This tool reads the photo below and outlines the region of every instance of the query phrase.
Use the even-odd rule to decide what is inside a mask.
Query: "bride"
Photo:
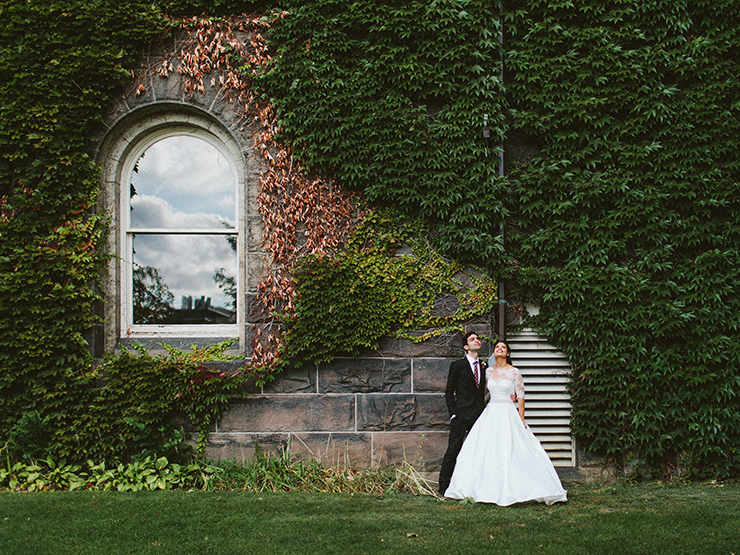
[[[544,502],[548,505],[567,500],[566,492],[547,454],[524,420],[524,388],[520,371],[510,363],[510,352],[507,342],[500,341],[495,344],[486,374],[487,386],[491,400],[470,431],[457,458],[450,485],[445,493],[445,497],[460,499],[472,497],[476,502],[493,503],[503,506],[529,501]],[[517,392],[518,410],[510,400],[510,394]]]

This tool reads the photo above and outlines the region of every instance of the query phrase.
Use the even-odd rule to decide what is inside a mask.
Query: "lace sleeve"
[[[517,398],[525,399],[525,393],[523,381],[520,371],[515,367],[513,370],[513,379],[515,387]]]

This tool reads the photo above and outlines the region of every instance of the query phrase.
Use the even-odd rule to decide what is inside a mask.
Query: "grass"
[[[403,494],[232,493],[175,491],[124,493],[90,491],[0,494],[0,553],[11,555],[64,554],[296,554],[477,554],[481,553],[622,555],[643,554],[740,554],[740,483],[723,484],[570,486],[568,503],[549,507],[538,504],[524,504],[506,508]]]

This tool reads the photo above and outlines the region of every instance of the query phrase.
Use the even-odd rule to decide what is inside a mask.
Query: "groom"
[[[484,409],[485,377],[486,361],[479,361],[479,353],[481,346],[481,341],[475,332],[468,332],[463,338],[463,347],[466,352],[465,358],[451,362],[445,393],[446,402],[450,416],[450,429],[448,447],[443,459],[439,477],[439,495],[443,496],[450,483],[457,457],[467,434]]]

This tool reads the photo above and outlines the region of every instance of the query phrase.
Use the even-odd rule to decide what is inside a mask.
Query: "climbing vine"
[[[507,96],[511,104],[512,136],[538,147],[539,153],[509,166],[512,191],[508,208],[518,218],[510,224],[511,279],[520,282],[519,295],[538,299],[541,311],[535,323],[569,355],[574,367],[572,386],[572,428],[581,445],[605,454],[637,474],[727,476],[740,473],[740,310],[738,288],[740,281],[740,173],[739,169],[740,107],[737,102],[740,10],[735,2],[673,2],[647,1],[628,3],[587,1],[576,4],[549,1],[508,4],[505,15]]]
[[[254,147],[262,156],[265,169],[260,178],[261,193],[257,200],[263,223],[264,244],[271,255],[269,269],[258,289],[263,311],[272,316],[272,329],[255,326],[251,360],[247,367],[261,382],[291,360],[327,360],[338,354],[356,353],[359,347],[373,347],[381,336],[402,334],[401,330],[428,329],[427,333],[414,338],[418,341],[445,330],[458,329],[466,317],[484,314],[492,309],[496,291],[487,277],[479,273],[465,299],[462,285],[452,283],[454,274],[463,272],[461,265],[448,263],[428,244],[417,241],[413,256],[394,258],[394,251],[410,234],[398,226],[394,248],[371,246],[360,248],[352,234],[359,221],[363,226],[355,232],[372,246],[378,238],[370,238],[372,226],[389,227],[392,217],[366,213],[361,195],[347,191],[330,180],[304,170],[298,157],[281,139],[284,135],[273,104],[256,95],[252,81],[261,82],[270,71],[273,58],[265,40],[267,28],[289,16],[289,12],[275,12],[271,18],[242,16],[218,19],[186,18],[181,25],[191,38],[180,42],[180,50],[175,55],[178,70],[189,77],[185,88],[191,92],[203,91],[203,79],[216,81],[238,101],[244,114],[260,124]],[[460,297],[451,313],[434,321],[422,317],[440,293],[454,294]],[[172,61],[166,58],[158,72],[173,71]],[[249,41],[239,41],[236,32],[249,32]],[[414,229],[419,238],[428,233],[418,224]],[[324,308],[335,307],[331,319]],[[336,304],[326,300],[336,294]],[[302,288],[296,290],[296,281],[302,282]]]
[[[186,35],[179,43],[179,50],[166,57],[157,71],[163,77],[175,69],[187,77],[185,88],[188,93],[203,92],[205,78],[218,85],[239,105],[244,118],[257,122],[259,130],[254,139],[255,150],[261,155],[264,169],[260,177],[261,194],[256,200],[263,224],[264,247],[270,253],[269,268],[258,288],[258,299],[264,313],[274,324],[270,327],[254,326],[254,338],[251,345],[252,356],[245,370],[254,374],[260,383],[284,365],[283,342],[280,320],[295,316],[295,296],[293,273],[297,263],[304,257],[315,255],[333,255],[342,248],[360,217],[363,209],[360,194],[345,191],[328,179],[306,172],[290,148],[278,140],[281,128],[273,106],[260,97],[252,85],[253,80],[264,72],[272,58],[266,42],[266,34],[272,22],[285,16],[287,12],[276,12],[271,18],[260,16],[232,16],[216,19],[189,17],[181,20],[180,28]],[[237,33],[248,33],[248,42],[238,38]]]
[[[285,4],[289,12],[270,32],[279,54],[259,83],[273,97],[287,139],[306,163],[378,203],[394,204],[403,212],[422,214],[440,234],[438,242],[445,252],[468,255],[492,265],[498,258],[494,230],[507,214],[506,275],[515,296],[540,304],[540,316],[529,320],[572,357],[572,426],[581,446],[605,454],[627,468],[649,469],[662,475],[733,475],[740,470],[738,273],[738,125],[737,84],[738,7],[732,2],[642,0],[631,4],[590,1],[577,4],[551,1],[504,2],[503,8],[471,2],[349,3],[318,0]],[[507,182],[482,177],[495,168],[473,129],[486,111],[491,115],[494,140],[503,135],[507,160]],[[497,72],[498,52],[502,52],[504,98]],[[481,229],[485,248],[469,238]],[[342,276],[355,269],[334,261]],[[501,31],[504,47],[499,51],[492,42]]]
[[[501,251],[500,232],[503,216],[504,180],[498,177],[498,153],[504,127],[503,95],[499,41],[499,3],[481,0],[391,2],[380,0],[358,2],[290,1],[280,4],[288,12],[271,26],[270,43],[275,45],[276,55],[258,81],[276,107],[283,131],[279,137],[293,147],[307,169],[329,176],[344,188],[361,192],[372,203],[395,206],[402,214],[423,217],[435,234],[435,242],[444,254],[465,262],[485,263],[491,269],[498,266]],[[489,138],[484,140],[481,129],[487,120]]]
[[[491,313],[497,301],[496,284],[482,272],[445,259],[424,240],[424,228],[417,220],[400,224],[395,210],[368,212],[353,235],[346,249],[334,256],[312,255],[301,260],[294,273],[297,297],[295,313],[286,317],[286,355],[292,360],[318,362],[327,361],[338,355],[357,355],[364,349],[377,349],[379,339],[385,336],[404,338],[417,342],[427,340],[445,331],[458,331],[466,320]],[[398,253],[405,246],[409,252]]]
[[[88,138],[93,136],[111,96],[131,78],[128,69],[135,61],[139,48],[167,30],[168,25],[150,3],[133,0],[123,5],[100,1],[46,1],[34,2],[0,2],[0,10],[0,148],[0,400],[0,442],[25,412],[39,411],[50,417],[50,427],[59,428],[65,416],[80,408],[92,384],[85,376],[93,359],[88,348],[94,303],[99,302],[98,276],[107,259],[101,248],[108,229],[105,217],[90,214],[98,189],[100,176],[87,151]]]
[[[90,215],[100,178],[86,145],[113,96],[131,77],[138,49],[179,29],[189,37],[156,72],[182,70],[194,95],[210,80],[223,88],[261,130],[254,143],[264,162],[259,207],[270,252],[270,272],[260,287],[260,301],[275,325],[256,337],[250,369],[266,379],[288,359],[317,360],[373,346],[382,333],[413,338],[412,328],[436,330],[461,323],[454,319],[486,309],[494,291],[484,275],[504,269],[512,294],[540,305],[540,314],[530,321],[569,355],[573,364],[572,428],[581,446],[608,455],[627,467],[718,478],[740,473],[740,294],[739,104],[740,8],[731,0],[604,2],[441,0],[407,2],[316,0],[253,3],[216,0],[111,3],[100,0],[0,2],[0,271],[0,428],[4,438],[23,412],[40,410],[66,442],[78,433],[67,417],[84,409],[95,392],[87,346],[105,256],[100,247],[107,232],[105,216]],[[460,296],[458,263],[479,265],[486,273],[474,274],[474,300]],[[435,320],[433,293],[460,305],[452,320]],[[338,315],[358,319],[344,344]],[[370,206],[395,208],[394,226]],[[506,178],[498,176],[501,140],[506,152]],[[506,254],[502,253],[501,226],[507,220]],[[233,15],[258,6],[263,16]],[[329,283],[333,297],[317,295]]]

